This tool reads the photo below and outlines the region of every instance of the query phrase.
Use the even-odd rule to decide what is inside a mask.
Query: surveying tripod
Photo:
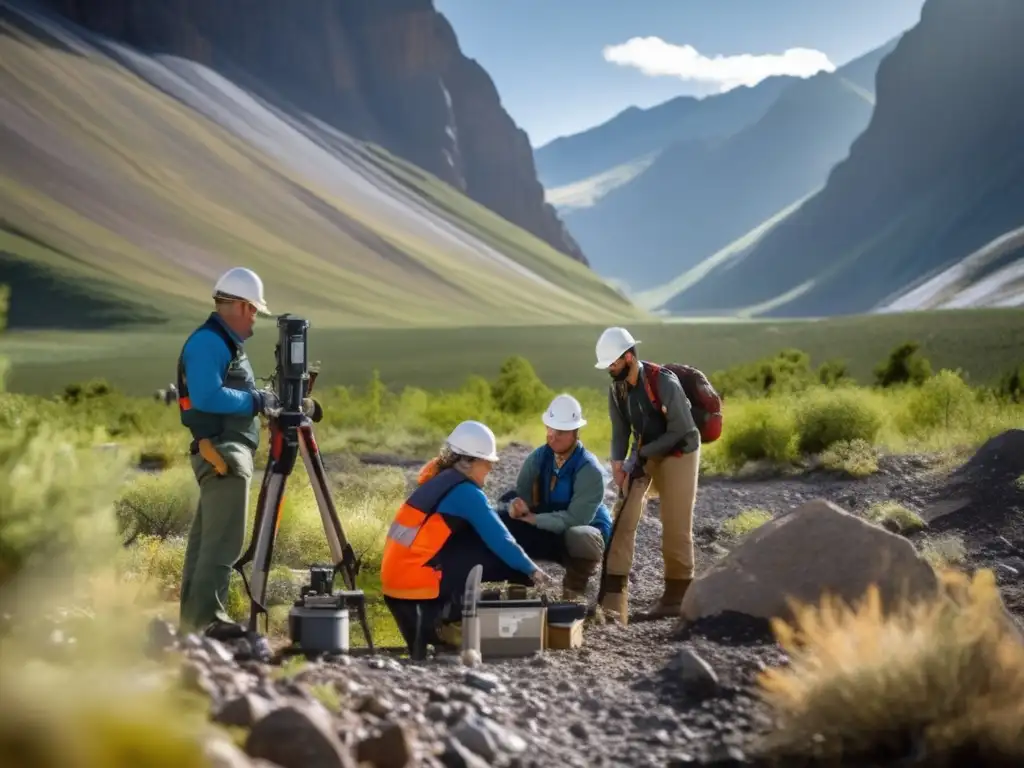
[[[347,590],[357,594],[356,579],[360,564],[345,534],[328,486],[326,473],[313,431],[313,424],[323,417],[320,407],[314,400],[314,413],[308,417],[302,410],[303,399],[312,391],[318,370],[310,370],[307,363],[307,345],[308,321],[288,314],[278,317],[279,339],[276,351],[277,364],[273,380],[280,407],[269,416],[270,445],[268,461],[258,498],[253,535],[249,546],[232,567],[241,575],[251,602],[248,632],[258,635],[258,615],[263,613],[267,629],[270,617],[264,604],[275,538],[278,531],[287,481],[294,468],[297,456],[301,454],[318,505],[333,563],[333,570],[328,590],[333,586],[333,577],[340,571]],[[373,641],[361,592],[352,602],[369,649],[373,650]],[[302,595],[314,599],[329,600],[332,596],[321,583],[318,589],[303,588]],[[242,569],[248,563],[253,564],[250,584]]]

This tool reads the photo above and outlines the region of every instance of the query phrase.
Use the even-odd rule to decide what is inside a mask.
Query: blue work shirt
[[[487,546],[492,551],[509,567],[528,575],[533,574],[537,567],[513,537],[490,504],[483,490],[473,482],[465,482],[458,485],[447,494],[436,509],[440,513],[465,520],[470,524]]]
[[[222,339],[212,330],[205,328],[193,334],[184,345],[183,357],[190,399],[194,408],[210,413],[234,415],[247,415],[255,413],[254,399],[251,392],[224,387],[224,377],[232,358],[231,351]],[[213,319],[222,325],[238,346],[242,346],[243,340],[214,313]]]

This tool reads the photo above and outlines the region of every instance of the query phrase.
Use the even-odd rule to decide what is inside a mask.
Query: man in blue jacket
[[[191,464],[200,488],[200,500],[187,540],[180,594],[180,631],[199,631],[224,639],[245,634],[242,626],[232,621],[225,608],[232,568],[243,550],[247,526],[247,508],[254,467],[253,455],[259,444],[260,430],[259,414],[270,415],[279,405],[275,392],[257,389],[254,373],[242,345],[252,335],[257,314],[270,315],[264,299],[262,281],[254,271],[235,267],[221,276],[213,291],[215,308],[204,323],[186,339],[178,361],[177,389],[181,422],[191,431]]]
[[[531,558],[562,563],[566,570],[563,585],[563,599],[576,600],[583,598],[589,578],[600,566],[612,526],[611,514],[604,502],[606,479],[599,461],[579,440],[579,429],[586,424],[580,403],[569,394],[559,394],[551,403],[541,418],[547,429],[546,443],[528,456],[520,470],[515,489],[503,495],[500,501],[503,520],[511,533]]]

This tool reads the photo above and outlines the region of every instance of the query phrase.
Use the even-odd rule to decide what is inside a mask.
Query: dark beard
[[[620,372],[616,373],[609,373],[610,377],[617,382],[621,382],[625,381],[628,377],[630,372],[630,368],[628,366],[624,366]]]

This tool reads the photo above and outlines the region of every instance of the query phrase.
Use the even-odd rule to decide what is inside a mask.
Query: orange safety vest
[[[448,540],[452,532],[442,515],[437,514],[437,507],[448,493],[463,482],[469,482],[468,478],[456,469],[448,468],[422,483],[399,508],[386,537],[381,567],[382,594],[397,599],[421,600],[434,599],[439,596],[442,572],[429,563]],[[421,478],[430,471],[428,465],[421,474]]]

